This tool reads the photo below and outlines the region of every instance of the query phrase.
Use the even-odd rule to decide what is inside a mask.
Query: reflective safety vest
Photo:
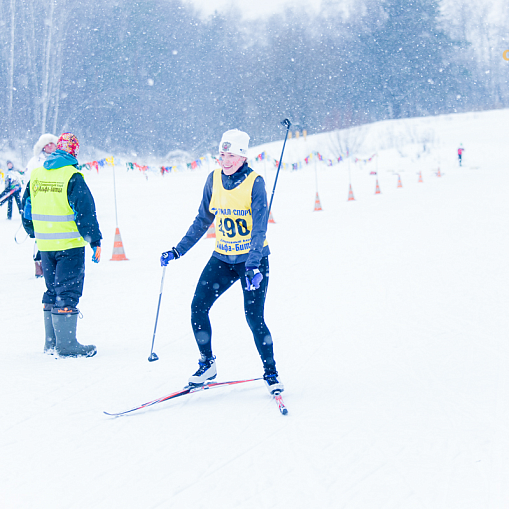
[[[65,166],[60,168],[48,170],[43,167],[36,168],[31,172],[30,187],[30,194],[32,209],[32,218],[37,245],[40,251],[59,251],[86,246],[86,242],[81,236],[76,225],[74,212],[68,202],[67,189],[70,178],[79,171],[74,166]]]
[[[224,189],[222,182],[221,169],[215,169],[213,176],[213,188],[209,208],[210,212],[215,215],[215,224],[216,242],[215,251],[227,255],[238,255],[248,253],[251,245],[252,215],[251,201],[253,184],[258,175],[253,170],[240,185],[231,190]],[[269,245],[265,239],[264,246]]]

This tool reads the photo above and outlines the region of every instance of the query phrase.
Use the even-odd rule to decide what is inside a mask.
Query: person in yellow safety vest
[[[250,135],[237,129],[224,132],[219,147],[219,168],[210,173],[206,181],[198,214],[193,223],[177,246],[162,254],[159,262],[164,266],[183,255],[193,247],[215,221],[216,241],[215,250],[200,276],[191,307],[191,319],[193,331],[200,353],[199,368],[189,379],[189,385],[203,385],[217,376],[215,357],[212,352],[212,332],[209,313],[214,301],[236,282],[240,280],[243,291],[245,316],[251,331],[264,368],[264,379],[270,393],[275,394],[283,391],[284,387],[279,378],[274,357],[272,336],[264,321],[264,307],[269,278],[269,267],[268,256],[270,252],[266,237],[269,212],[264,179],[248,166],[247,157]]]
[[[32,170],[43,165],[49,155],[56,150],[56,144],[58,141],[58,137],[50,133],[45,133],[40,136],[33,149],[33,157],[28,162],[24,174],[24,182],[29,181]],[[37,248],[37,244],[35,241],[34,246],[34,251],[33,258],[35,265],[35,274],[36,278],[43,277],[41,255]]]
[[[44,352],[64,357],[92,357],[98,352],[94,345],[81,345],[76,338],[77,321],[79,312],[77,306],[82,295],[85,271],[85,246],[89,243],[93,250],[92,260],[96,263],[100,262],[102,237],[96,215],[94,199],[81,173],[77,168],[78,162],[79,142],[72,133],[64,133],[58,138],[57,148],[46,160],[43,165],[33,170],[22,200],[23,212],[23,226],[30,237],[36,238],[42,261],[42,267],[47,289],[43,296],[45,333]]]

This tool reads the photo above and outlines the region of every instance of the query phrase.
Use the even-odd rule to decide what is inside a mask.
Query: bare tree
[[[10,7],[11,20],[10,33],[11,34],[10,41],[9,69],[8,74],[8,94],[7,113],[8,131],[9,143],[12,149],[13,139],[13,123],[12,118],[13,104],[14,82],[14,72],[15,38],[15,12],[16,4],[15,0],[10,0]]]
[[[37,48],[36,21],[38,18],[35,13],[35,8],[33,0],[29,0],[25,5],[23,24],[25,28],[25,34],[24,38],[26,57],[26,67],[30,85],[32,100],[32,104],[30,109],[33,115],[33,125],[36,126],[40,125],[41,116],[39,107],[36,98],[40,97],[40,86],[37,67],[38,61]]]
[[[49,129],[56,131],[58,123],[58,119],[63,58],[63,46],[65,35],[65,25],[63,21],[63,14],[65,10],[65,0],[26,0],[23,4],[23,21],[22,26],[24,45],[24,61],[30,85],[29,90],[34,129],[42,134]]]
[[[328,147],[333,156],[337,158],[341,156],[352,156],[359,155],[361,152],[369,131],[369,126],[365,125],[335,131],[331,132],[328,137]]]

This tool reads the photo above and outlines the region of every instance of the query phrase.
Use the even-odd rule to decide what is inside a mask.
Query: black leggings
[[[205,267],[199,279],[192,303],[191,311],[192,326],[196,341],[201,354],[207,357],[212,357],[211,339],[212,333],[209,317],[209,311],[216,300],[240,278],[243,289],[245,316],[254,337],[255,343],[265,369],[275,369],[272,338],[264,320],[264,307],[269,277],[269,270],[268,257],[262,258],[259,269],[263,277],[259,289],[252,291],[246,291],[244,278],[245,268],[245,263],[229,264],[212,256]]]

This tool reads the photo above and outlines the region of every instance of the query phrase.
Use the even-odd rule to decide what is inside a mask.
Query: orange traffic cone
[[[270,210],[268,223],[274,223],[275,225],[275,221],[272,214],[272,210],[271,212]]]
[[[438,168],[437,177],[441,177],[442,176],[440,170],[440,168]]]
[[[320,201],[318,192],[316,192],[315,203],[314,211],[322,211],[322,209]]]
[[[378,179],[376,179],[376,187],[375,194],[381,194],[380,188],[379,186]]]
[[[398,175],[398,181],[397,188],[401,188],[403,187],[402,184],[400,175]]]
[[[419,176],[418,183],[423,183],[422,172],[419,172]]]
[[[120,233],[118,226],[115,233],[113,253],[112,257],[109,261],[121,261],[128,260],[125,255],[125,254]]]
[[[350,183],[349,188],[348,201],[355,201],[351,184]]]
[[[206,238],[214,238],[216,237],[215,230],[215,226],[214,221],[209,227],[207,231],[207,234]]]

